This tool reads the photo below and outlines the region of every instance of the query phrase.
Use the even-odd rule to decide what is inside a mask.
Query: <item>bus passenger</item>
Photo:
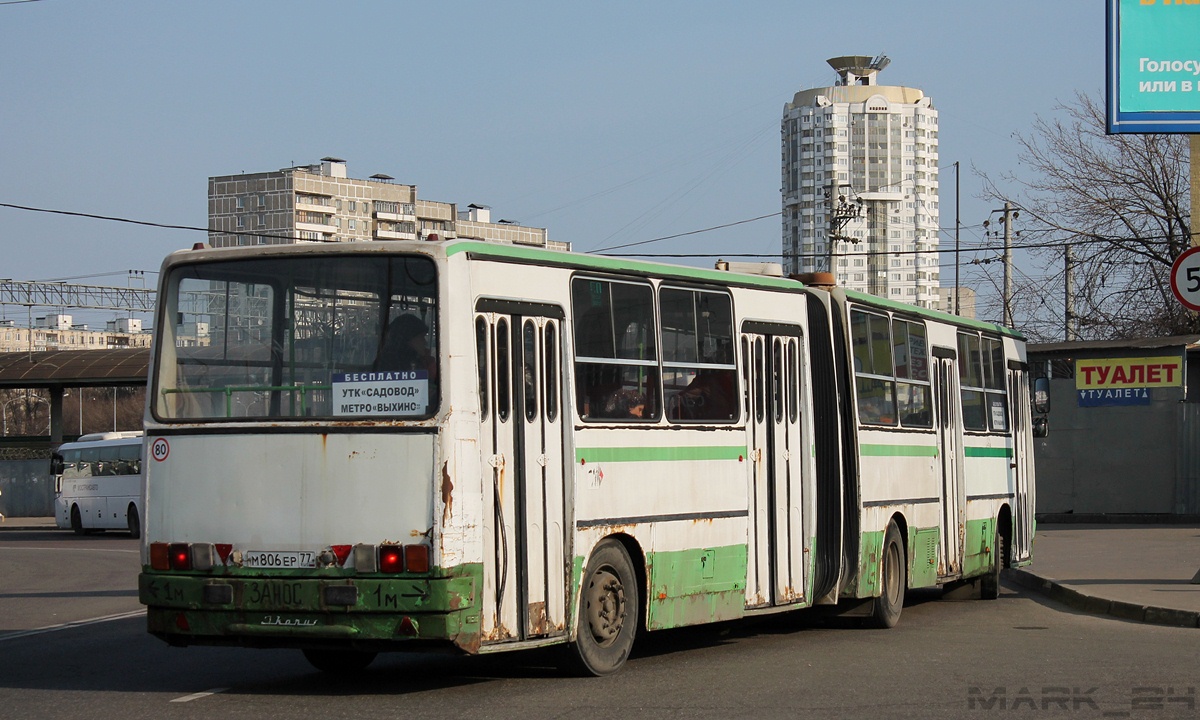
[[[413,314],[402,314],[395,318],[387,327],[375,365],[376,370],[414,371],[421,370],[427,371],[431,381],[436,379],[436,363],[428,348],[428,328],[424,322]]]
[[[620,419],[624,418],[639,419],[643,418],[645,411],[645,399],[642,394],[630,389],[618,389],[607,398],[602,409],[602,417],[608,419]]]

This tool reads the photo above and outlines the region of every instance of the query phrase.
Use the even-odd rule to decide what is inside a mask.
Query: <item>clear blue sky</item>
[[[977,199],[982,184],[972,169],[1020,172],[1013,137],[1077,91],[1099,94],[1104,78],[1104,3],[1081,0],[997,2],[862,0],[858,2],[447,2],[123,2],[44,0],[0,7],[0,202],[193,226],[207,224],[207,176],[278,169],[332,155],[346,159],[352,178],[386,172],[433,200],[491,205],[497,217],[548,228],[551,237],[586,251],[729,223],[780,211],[780,113],[797,90],[833,84],[827,57],[886,54],[893,60],[880,82],[922,88],[940,112],[941,226],[954,226],[954,161],[961,161],[963,240],[976,243],[991,204]],[[204,234],[0,209],[0,278],[43,280],[116,273],[75,281],[124,286],[126,269],[156,271],[164,255],[207,238]],[[780,252],[780,220],[773,218],[630,250],[681,253]],[[1000,267],[972,266],[972,281]],[[954,278],[944,254],[943,283]],[[709,258],[674,262],[712,266]]]

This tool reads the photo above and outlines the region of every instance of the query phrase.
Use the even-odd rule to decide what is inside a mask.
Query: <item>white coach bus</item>
[[[140,594],[152,633],[172,644],[300,648],[317,668],[346,672],[365,667],[378,652],[449,646],[473,654],[564,643],[577,670],[602,675],[622,667],[637,633],[835,603],[883,628],[896,624],[907,589],[978,579],[985,597],[996,597],[1000,568],[1030,562],[1033,488],[1029,394],[1023,339],[1013,330],[796,280],[454,240],[269,246],[175,252],[163,264],[148,405],[145,516]]]
[[[52,457],[52,473],[55,477],[55,510],[56,526],[65,529],[70,528],[76,533],[113,529],[128,530],[133,537],[140,537],[143,432],[107,432],[84,435],[75,442],[61,444]]]

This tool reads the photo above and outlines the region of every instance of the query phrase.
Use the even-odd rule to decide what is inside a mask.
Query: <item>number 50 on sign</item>
[[[1200,312],[1200,247],[1192,247],[1177,257],[1172,266],[1171,273],[1171,288],[1177,299],[1187,308],[1194,311]]]

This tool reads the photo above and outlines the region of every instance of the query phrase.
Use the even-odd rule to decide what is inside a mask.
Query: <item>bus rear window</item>
[[[284,418],[423,418],[436,411],[438,400],[438,344],[436,268],[432,260],[421,256],[379,256],[360,257],[286,257],[199,264],[174,268],[166,283],[153,410],[163,420],[240,420]]]

